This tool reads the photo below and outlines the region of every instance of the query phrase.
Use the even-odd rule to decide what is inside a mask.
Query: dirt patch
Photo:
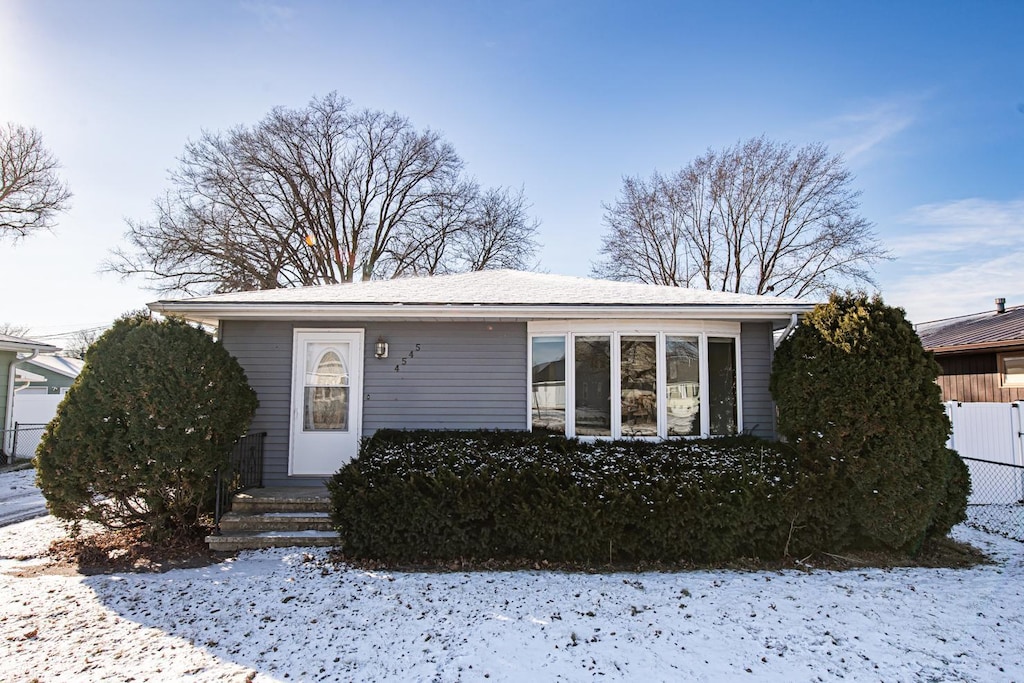
[[[103,574],[119,572],[164,572],[172,569],[201,567],[216,563],[222,559],[210,550],[201,535],[179,537],[159,542],[150,541],[141,528],[115,531],[103,531],[85,536],[55,540],[51,545],[48,554],[50,560],[49,573],[60,573],[69,569],[85,575]]]

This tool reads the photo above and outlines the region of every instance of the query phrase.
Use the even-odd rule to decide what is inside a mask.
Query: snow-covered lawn
[[[0,473],[0,526],[14,523],[46,514],[46,504],[43,495],[35,485],[35,469],[30,469]]]
[[[253,550],[217,565],[157,574],[125,574],[84,577],[45,570],[41,555],[62,528],[49,516],[0,529],[0,655],[0,680],[277,680],[526,681],[549,680],[1003,681],[1024,680],[1024,544],[960,527],[955,535],[993,555],[999,564],[965,570],[937,569],[753,572],[717,571],[594,575],[531,571],[517,572],[391,573],[332,567],[323,550]]]

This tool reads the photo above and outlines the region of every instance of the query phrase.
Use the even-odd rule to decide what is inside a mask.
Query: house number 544
[[[408,361],[414,358],[416,353],[421,350],[421,345],[418,343],[414,345],[414,349],[410,350],[406,355],[402,357],[399,363],[395,365],[395,373],[400,372],[402,367],[408,364]]]

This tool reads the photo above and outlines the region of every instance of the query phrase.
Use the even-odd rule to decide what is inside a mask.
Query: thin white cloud
[[[907,228],[903,234],[884,240],[897,260],[879,270],[890,272],[888,277],[880,273],[879,280],[887,302],[905,308],[912,321],[921,322],[990,310],[994,297],[1005,297],[1009,305],[1024,304],[1024,199],[1002,201],[973,198],[918,206],[907,212],[898,222]]]
[[[847,112],[822,122],[814,128],[819,129],[819,135],[825,139],[830,149],[842,153],[848,162],[855,164],[863,164],[887,142],[915,123],[919,108],[928,95],[903,95],[872,103],[857,110]]]
[[[947,270],[925,274],[915,274],[900,279],[884,289],[886,303],[904,308],[911,320],[918,323],[984,311],[993,309],[995,297],[1006,297],[1008,305],[1024,304],[1024,249],[1019,249],[993,258],[965,263]]]
[[[1024,200],[1001,201],[971,198],[942,203],[929,204],[916,207],[907,213],[899,222],[911,228],[911,232],[887,239],[886,246],[899,258],[918,258],[924,255],[971,251],[1001,249],[1024,249]]]
[[[281,3],[268,0],[245,0],[239,3],[239,7],[243,10],[254,14],[265,28],[276,28],[292,19],[296,13],[293,8]]]

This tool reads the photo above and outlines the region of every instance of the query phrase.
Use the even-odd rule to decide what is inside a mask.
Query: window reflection
[[[576,336],[575,341],[575,412],[576,434],[580,436],[611,436],[611,400],[610,391],[611,385],[610,336]]]
[[[565,432],[566,407],[565,384],[565,358],[566,352],[565,337],[534,337],[532,343],[531,421],[533,431],[545,431],[561,434]]]
[[[656,341],[653,336],[621,336],[620,341],[621,430],[623,436],[657,436],[657,360]]]
[[[697,337],[666,336],[666,385],[667,435],[672,436],[691,436],[700,434],[699,346]]]

